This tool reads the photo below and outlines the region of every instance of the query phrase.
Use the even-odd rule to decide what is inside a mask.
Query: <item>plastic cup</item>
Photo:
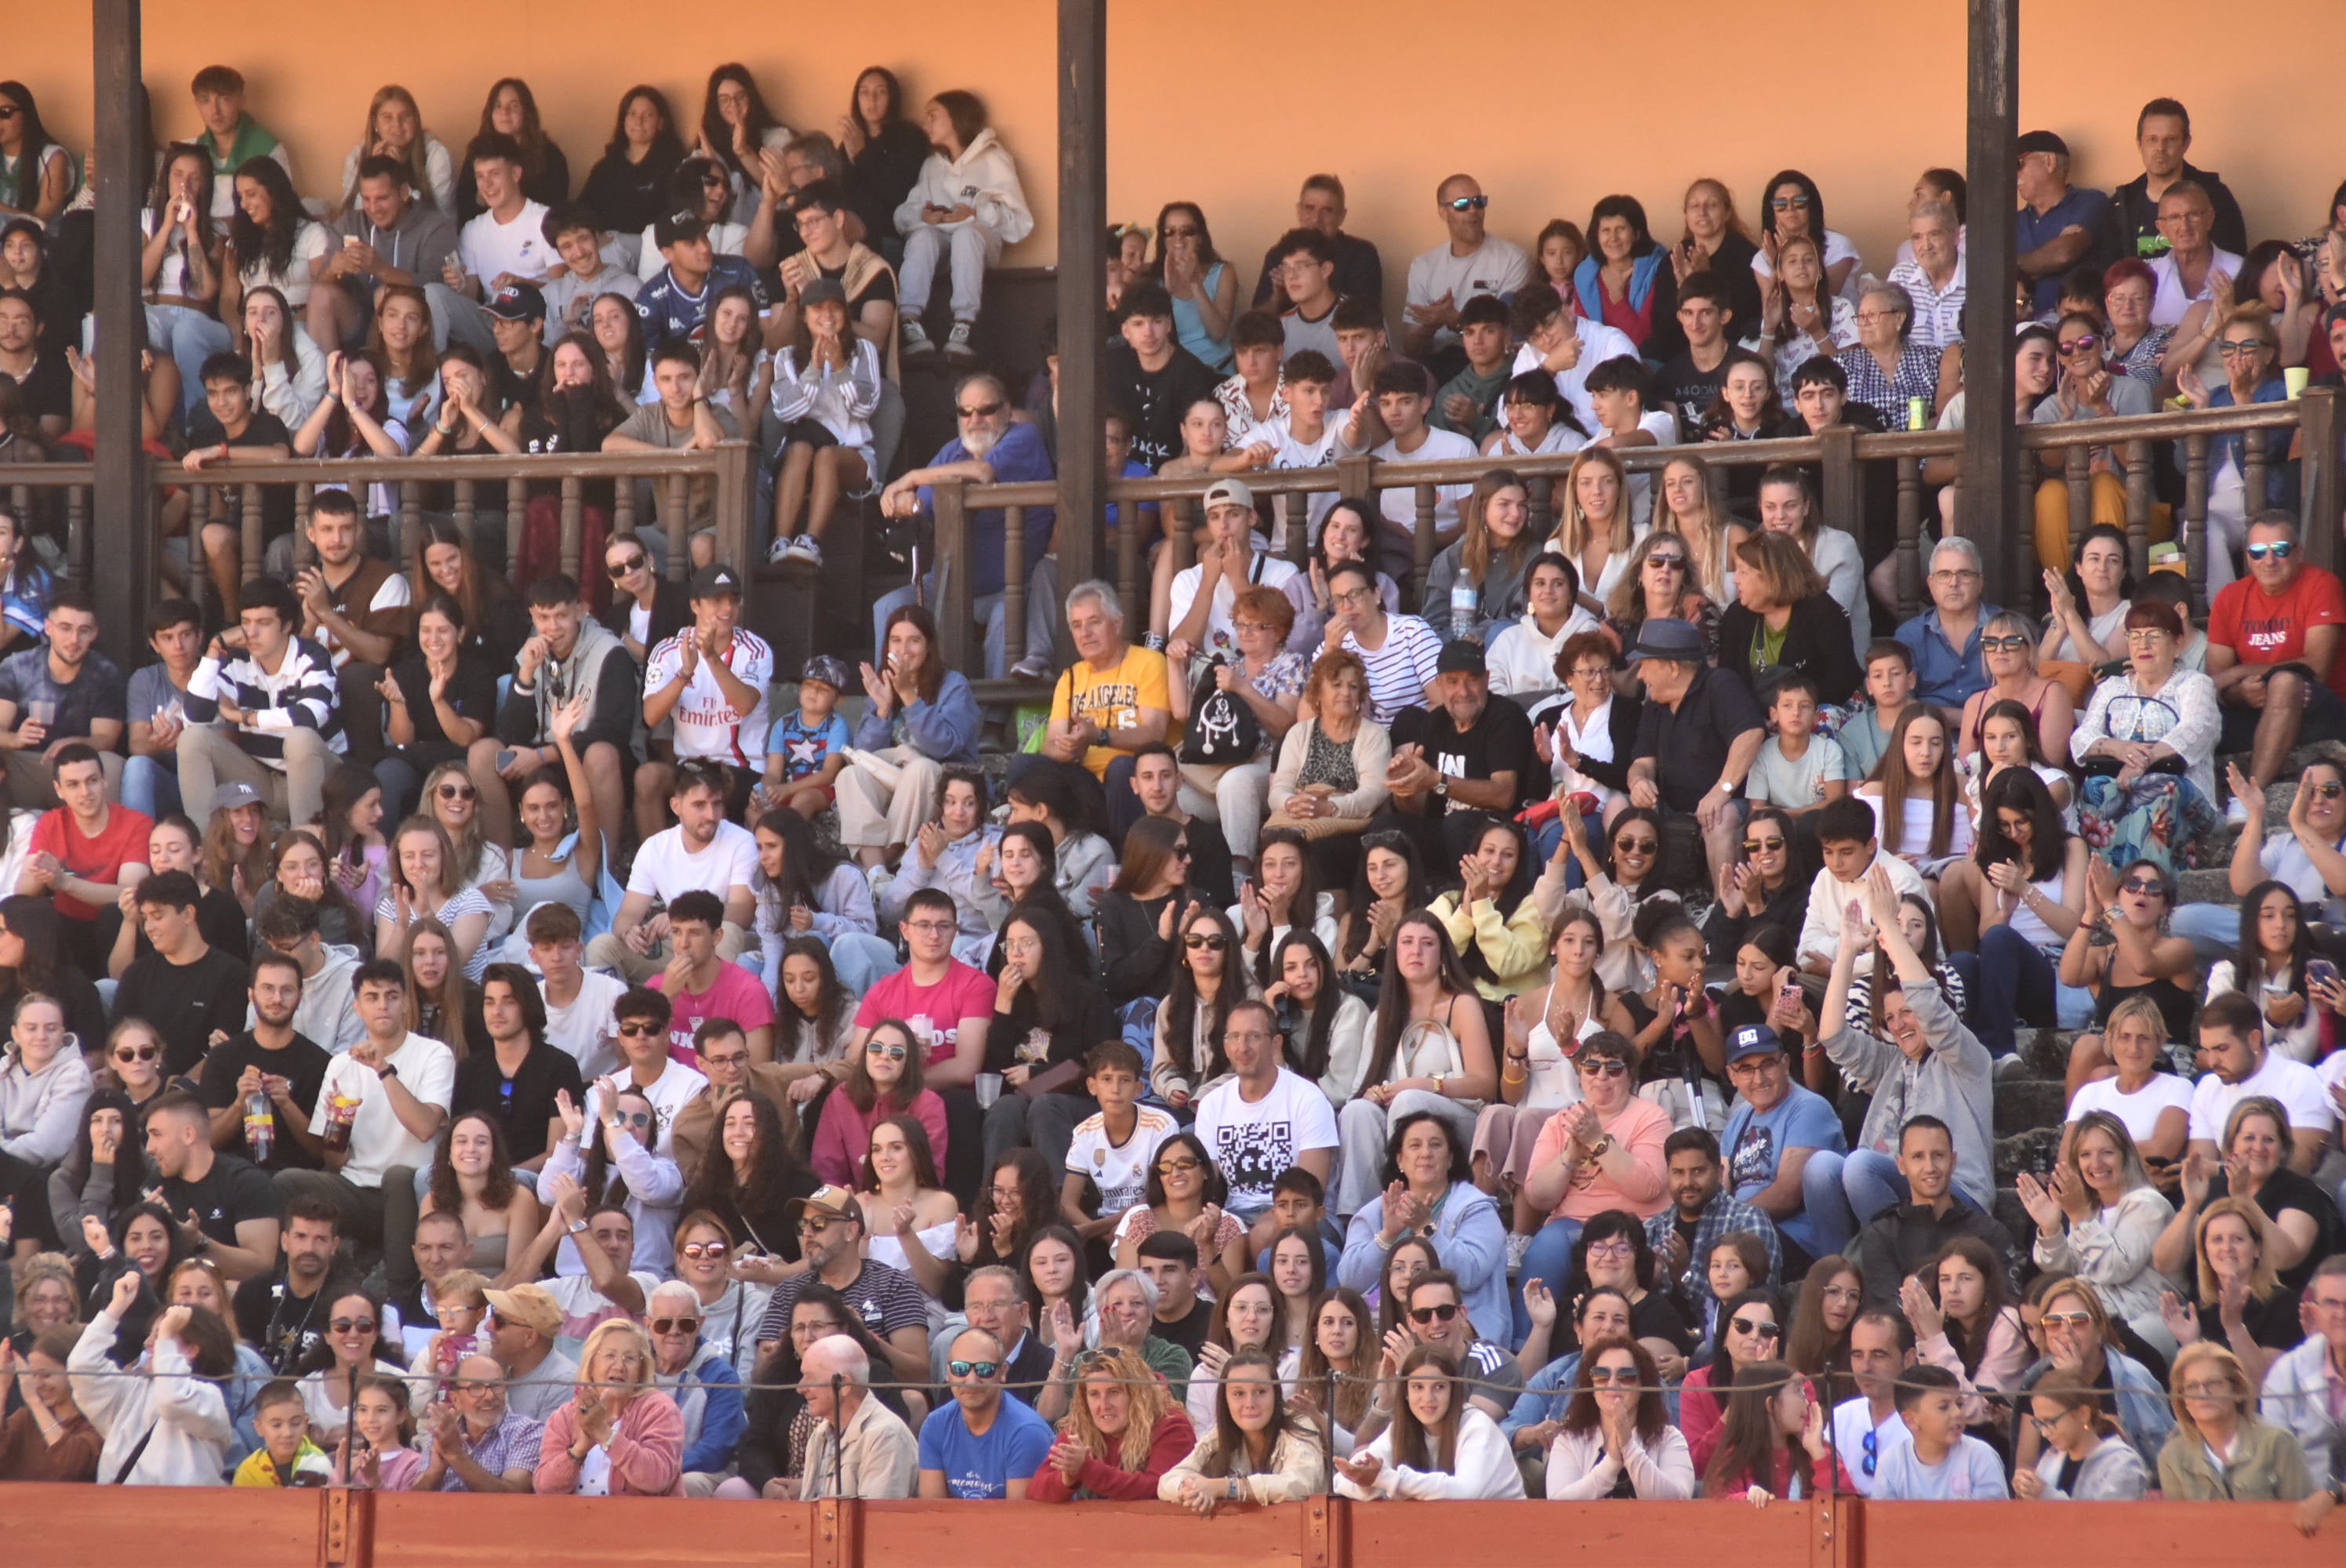
[[[2300,399],[2308,387],[2310,381],[2310,368],[2304,366],[2286,367],[2283,372],[2284,382],[2288,399],[2293,401]]]

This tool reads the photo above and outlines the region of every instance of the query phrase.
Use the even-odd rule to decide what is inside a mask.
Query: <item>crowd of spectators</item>
[[[1052,509],[1027,507],[1025,659],[1050,703],[998,786],[981,755],[989,717],[913,585],[878,602],[870,655],[780,669],[696,518],[587,536],[591,585],[550,565],[533,502],[512,585],[474,533],[434,520],[393,560],[376,497],[321,486],[257,577],[216,522],[180,557],[215,606],[161,600],[135,674],[100,655],[91,599],[42,565],[36,521],[5,511],[0,754],[9,797],[0,903],[0,1479],[760,1498],[1158,1498],[1201,1512],[1333,1491],[1361,1498],[2264,1498],[2320,1526],[2345,1462],[2346,764],[2291,755],[2346,737],[2346,588],[2303,556],[2292,453],[2218,443],[2203,624],[2178,570],[2136,577],[2097,469],[2092,528],[2039,509],[2046,614],[1984,604],[1978,547],[1951,534],[1927,551],[1928,609],[1901,623],[1882,589],[1890,541],[1838,528],[1800,465],[1713,487],[1706,443],[1962,421],[1963,179],[1936,168],[1918,181],[1905,252],[1869,269],[1797,169],[1768,182],[1754,232],[1716,180],[1689,187],[1677,245],[1626,195],[1515,245],[1470,176],[1449,178],[1390,334],[1375,246],[1345,231],[1341,185],[1313,175],[1252,296],[1187,201],[1113,248],[1115,461],[1199,483],[1193,565],[1158,536],[1149,606],[1056,575]],[[943,481],[1049,478],[1056,397],[974,367],[984,271],[1032,226],[1011,156],[962,90],[911,107],[888,71],[865,71],[838,135],[785,130],[740,66],[720,66],[693,130],[639,86],[577,195],[523,81],[498,82],[459,155],[386,87],[333,191],[301,186],[226,66],[195,79],[203,137],[159,150],[146,251],[152,433],[199,473],[262,453],[691,448],[754,436],[771,473],[775,562],[817,562],[847,500],[915,517]],[[2287,371],[2336,376],[2346,192],[2315,240],[2251,248],[2223,182],[2187,163],[2188,116],[2160,98],[2137,126],[2146,175],[2110,198],[2070,186],[2059,137],[2020,139],[2023,412],[2045,423],[2285,396]],[[0,83],[0,441],[69,444],[91,417],[69,262],[87,187],[19,83]],[[1258,497],[1241,475],[1369,452],[1386,463],[1571,453],[1542,538],[1532,485],[1504,465],[1437,494],[1438,556],[1421,604],[1405,602],[1417,503]],[[2067,1121],[2000,1204],[1995,1088],[2057,1026]],[[950,361],[957,434],[927,465],[898,466],[905,366]],[[1006,514],[975,514],[969,562],[993,674],[1007,662]],[[2235,908],[2176,896],[2228,813]]]

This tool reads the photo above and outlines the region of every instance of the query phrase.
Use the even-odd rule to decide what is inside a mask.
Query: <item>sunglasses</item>
[[[1786,849],[1786,840],[1780,837],[1768,840],[1744,840],[1741,845],[1742,852],[1749,856],[1765,852],[1776,852]]]
[[[2099,338],[2096,334],[2086,333],[2058,346],[2058,352],[2063,357],[2072,357],[2091,351],[2099,345]]]
[[[2312,786],[2312,792],[2319,798],[2324,799],[2334,799],[2346,793],[2346,784],[2332,782]]]
[[[952,1359],[947,1362],[949,1373],[957,1378],[993,1379],[999,1369],[1001,1364],[995,1360],[977,1360]]]
[[[1623,1369],[1594,1368],[1589,1374],[1589,1382],[1592,1387],[1605,1387],[1609,1386],[1633,1389],[1637,1386],[1639,1375],[1636,1368]]]
[[[1612,1077],[1625,1075],[1628,1070],[1626,1063],[1617,1058],[1593,1057],[1579,1060],[1576,1064],[1582,1074],[1594,1077]]]
[[[362,1334],[373,1332],[378,1325],[373,1318],[345,1319],[337,1317],[330,1321],[330,1329],[336,1334],[358,1333]]]
[[[435,790],[436,797],[444,800],[472,799],[476,798],[476,791],[471,785],[455,783],[452,781],[438,786]]]
[[[834,1217],[810,1217],[801,1218],[795,1227],[796,1233],[801,1236],[819,1234],[842,1221]]]
[[[697,1334],[704,1320],[698,1317],[681,1317],[678,1318],[658,1318],[651,1319],[648,1326],[653,1333],[660,1335],[674,1333]]]
[[[1982,636],[1980,645],[1984,652],[2000,651],[2014,652],[2024,650],[2030,646],[2032,639],[2025,635],[2009,635],[2002,636]]]
[[[888,1060],[901,1062],[906,1059],[908,1053],[903,1045],[874,1042],[866,1044],[865,1051],[866,1055],[879,1056]]]
[[[2122,885],[2123,891],[2129,893],[2164,897],[2167,891],[2163,883],[2155,879],[2136,878],[2126,881]],[[2339,786],[2331,786],[2334,790],[2342,788]]]
[[[1685,565],[1685,557],[1678,555],[1657,554],[1645,557],[1645,565],[1670,570],[1681,570]]]
[[[2270,557],[2276,559],[2284,559],[2293,554],[2296,546],[2295,541],[2285,540],[2259,544],[2251,544],[2246,546],[2246,553],[2249,559],[2260,561]]]
[[[2271,346],[2264,340],[2236,340],[2221,341],[2218,344],[2219,353],[2224,356],[2238,357],[2263,351]]]
[[[644,1112],[620,1112],[614,1114],[611,1119],[622,1125],[636,1128],[648,1127],[652,1122],[651,1114]]]
[[[1445,205],[1453,211],[1463,212],[1485,209],[1489,199],[1487,195],[1478,195],[1451,199]]]
[[[648,563],[648,555],[638,554],[622,562],[607,562],[607,573],[611,579],[616,580],[630,575]]]
[[[956,413],[962,419],[989,418],[1001,413],[1006,405],[1003,401],[997,400],[971,408],[956,406]]]
[[[1197,228],[1188,226],[1177,227],[1168,226],[1162,229],[1162,237],[1166,239],[1179,238],[1196,238],[1199,231]]]
[[[1730,1325],[1733,1329],[1749,1337],[1760,1339],[1772,1339],[1778,1336],[1780,1329],[1778,1325],[1771,1321],[1752,1319],[1738,1316],[1730,1319]]]
[[[1872,1477],[1876,1473],[1879,1462],[1880,1440],[1876,1431],[1868,1431],[1862,1437],[1862,1469],[1865,1475]]]
[[[1773,210],[1781,211],[1791,209],[1805,209],[1810,204],[1810,199],[1804,195],[1796,195],[1788,197],[1770,198],[1770,206]]]
[[[663,1027],[655,1024],[638,1023],[624,1023],[619,1025],[617,1032],[619,1036],[625,1038],[653,1038],[664,1036],[667,1032]]]
[[[722,1259],[729,1252],[729,1243],[721,1241],[700,1243],[687,1243],[679,1249],[684,1257],[692,1260]]]
[[[2040,1319],[2041,1326],[2045,1329],[2063,1328],[2082,1328],[2089,1326],[2093,1321],[2092,1315],[2082,1312],[2061,1314],[2045,1314]]]
[[[160,1054],[158,1048],[151,1045],[121,1047],[113,1052],[113,1060],[125,1063],[135,1061],[148,1062],[157,1060]]]
[[[1431,1325],[1436,1322],[1447,1323],[1455,1319],[1460,1309],[1456,1304],[1453,1303],[1422,1308],[1412,1308],[1408,1313],[1413,1321],[1422,1326]]]
[[[1194,1157],[1182,1157],[1160,1163],[1157,1168],[1163,1175],[1189,1173],[1199,1169],[1203,1162]]]
[[[1218,933],[1189,934],[1184,938],[1184,946],[1190,951],[1223,951],[1228,945],[1227,938]]]
[[[1192,859],[1192,851],[1188,843],[1177,844],[1171,852],[1172,858],[1178,860],[1187,861]]]
[[[1616,850],[1625,850],[1634,853],[1656,853],[1658,849],[1658,840],[1654,839],[1633,839],[1625,837],[1616,840]]]

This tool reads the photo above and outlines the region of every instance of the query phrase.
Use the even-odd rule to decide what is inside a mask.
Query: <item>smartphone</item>
[[[500,748],[496,755],[495,765],[497,771],[502,772],[512,765],[520,754],[516,748]]]
[[[2317,957],[2308,960],[2306,976],[2309,985],[2335,985],[2339,983],[2341,972],[2334,962],[2323,958]]]
[[[1799,1007],[1801,997],[1801,989],[1796,977],[1788,977],[1779,985],[1777,993],[1777,1003],[1780,1007],[1790,1009]]]

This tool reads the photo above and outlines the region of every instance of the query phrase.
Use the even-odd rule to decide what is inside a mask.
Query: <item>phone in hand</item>
[[[1777,1004],[1779,1008],[1787,1009],[1798,1008],[1801,1000],[1801,990],[1797,977],[1789,975],[1779,985],[1777,991]]]
[[[2341,972],[2335,963],[2325,958],[2315,957],[2308,960],[2306,976],[2309,985],[2337,985],[2341,978]]]
[[[521,754],[517,748],[507,748],[499,749],[495,758],[495,769],[501,773],[512,766]]]

